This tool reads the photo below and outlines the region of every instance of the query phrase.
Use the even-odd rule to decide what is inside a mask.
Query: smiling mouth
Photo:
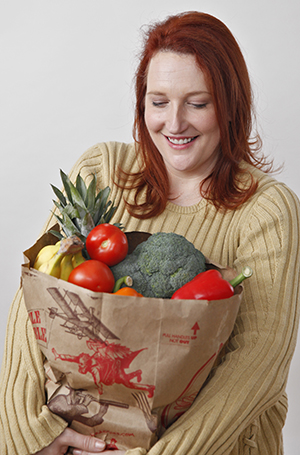
[[[196,137],[188,138],[184,138],[176,139],[178,138],[167,137],[168,141],[175,145],[182,145],[187,144],[195,140],[198,136],[194,136]]]

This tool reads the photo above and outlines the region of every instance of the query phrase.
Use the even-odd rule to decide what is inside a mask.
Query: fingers
[[[73,430],[69,428],[67,428],[64,433],[64,442],[69,446],[73,447],[73,455],[88,455],[98,453],[102,453],[106,446],[105,442],[97,438],[87,435],[80,434]]]
[[[105,450],[101,452],[101,455],[125,455],[125,452],[127,451],[119,450]],[[86,452],[76,449],[73,450],[73,455],[92,455],[94,454],[90,452]]]

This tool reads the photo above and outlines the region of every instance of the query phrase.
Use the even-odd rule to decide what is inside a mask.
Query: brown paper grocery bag
[[[24,253],[26,262],[22,267],[22,282],[26,305],[38,343],[46,359],[45,363],[47,399],[50,410],[65,419],[75,430],[85,434],[91,434],[105,440],[109,448],[127,449],[137,447],[150,448],[169,426],[189,408],[207,377],[220,351],[229,337],[234,325],[242,294],[242,286],[238,287],[233,298],[217,301],[179,300],[133,297],[93,292],[42,273],[31,268],[37,253],[44,245],[58,241],[50,234],[45,234],[35,245]],[[129,234],[130,248],[141,240],[141,234]],[[230,269],[220,269],[225,279],[231,280],[236,274]]]

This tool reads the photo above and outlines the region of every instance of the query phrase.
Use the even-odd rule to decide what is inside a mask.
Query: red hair
[[[251,86],[246,63],[236,40],[225,24],[213,16],[198,12],[188,12],[169,17],[164,21],[150,26],[145,36],[144,46],[136,73],[135,82],[136,103],[134,127],[133,131],[137,152],[142,159],[143,166],[140,172],[135,174],[123,174],[124,182],[127,178],[126,189],[135,190],[135,204],[126,204],[131,215],[141,219],[151,218],[162,213],[166,206],[169,194],[169,188],[167,172],[161,155],[150,138],[144,117],[148,66],[153,56],[161,51],[169,51],[181,54],[189,54],[195,56],[197,63],[204,74],[212,96],[220,132],[220,153],[219,158],[210,176],[206,179],[210,185],[203,196],[218,208],[234,209],[250,198],[256,190],[257,182],[251,177],[249,187],[241,188],[240,177],[244,171],[242,163],[246,162],[260,168],[265,167],[268,172],[271,168],[271,164],[266,162],[265,158],[258,158],[257,153],[260,147],[260,139],[258,134],[251,140],[253,107]],[[139,203],[139,196],[146,188],[146,198],[143,203]],[[199,186],[201,191],[204,182]]]

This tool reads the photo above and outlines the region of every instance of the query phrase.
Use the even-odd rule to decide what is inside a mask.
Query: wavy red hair
[[[137,152],[142,159],[143,166],[141,172],[134,174],[123,174],[124,187],[135,191],[135,203],[127,205],[129,212],[137,218],[144,219],[159,215],[165,209],[169,194],[168,176],[162,157],[150,138],[144,119],[145,99],[147,84],[147,73],[150,61],[155,54],[161,51],[168,51],[195,56],[197,63],[204,74],[212,96],[220,131],[220,156],[211,174],[208,178],[209,186],[203,196],[214,204],[217,208],[234,209],[250,198],[256,190],[257,184],[251,176],[249,186],[242,188],[240,182],[241,175],[245,172],[241,163],[245,162],[268,171],[273,167],[263,157],[259,157],[257,153],[260,148],[260,139],[258,133],[251,140],[253,111],[252,91],[246,63],[236,40],[225,24],[213,16],[199,12],[187,12],[169,17],[163,21],[150,26],[145,35],[144,45],[135,77],[135,86],[136,102],[134,127],[133,131]],[[139,196],[146,188],[146,198],[143,203],[139,203]],[[202,193],[203,181],[199,189]]]

